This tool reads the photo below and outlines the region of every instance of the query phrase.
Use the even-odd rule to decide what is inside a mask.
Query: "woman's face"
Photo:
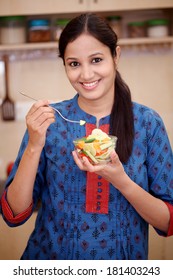
[[[98,100],[104,98],[113,98],[114,94],[114,84],[116,72],[116,67],[117,57],[113,58],[111,54],[110,49],[92,36],[88,34],[82,34],[75,40],[67,45],[64,58],[65,64],[65,69],[69,80],[71,84],[74,88],[79,94],[80,98],[86,101],[89,100]]]

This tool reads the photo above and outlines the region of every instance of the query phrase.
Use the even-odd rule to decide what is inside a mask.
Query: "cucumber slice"
[[[100,145],[100,149],[103,150],[112,146],[112,142],[110,142]]]
[[[96,139],[94,138],[88,138],[90,139],[86,139],[85,142],[86,143],[91,143]]]
[[[80,126],[81,126],[85,125],[86,121],[82,120],[80,120]]]
[[[93,162],[97,164],[98,162],[94,157],[89,151],[85,151],[86,153],[90,158]]]
[[[97,155],[96,154],[96,151],[93,145],[93,143],[85,143],[83,147],[84,152],[85,151],[89,151],[92,155],[93,156]]]

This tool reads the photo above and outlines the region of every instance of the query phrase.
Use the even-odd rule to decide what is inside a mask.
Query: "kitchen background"
[[[47,98],[53,101],[58,101],[73,97],[75,92],[67,80],[62,62],[57,53],[59,33],[63,27],[59,20],[72,18],[76,14],[87,11],[96,12],[106,17],[115,29],[119,36],[119,44],[122,50],[119,65],[119,71],[131,89],[133,100],[142,103],[155,109],[163,119],[173,148],[173,127],[172,123],[173,117],[173,0],[142,1],[138,0],[125,1],[113,0],[82,0],[71,0],[68,5],[59,0],[48,1],[44,0],[0,0],[0,16],[26,16],[18,23],[19,18],[14,18],[11,26],[9,22],[12,18],[7,21],[0,19],[0,105],[5,97],[7,79],[10,97],[15,107],[15,117],[13,121],[4,120],[1,105],[0,132],[0,181],[4,182],[7,175],[7,167],[10,168],[10,163],[15,160],[22,137],[26,128],[25,123],[25,116],[33,102],[20,95],[20,91],[32,96],[37,99]],[[0,216],[0,259],[19,259],[34,224],[36,216],[36,211],[28,222],[19,228],[8,228]],[[149,259],[173,259],[173,237],[167,238],[159,237],[151,227],[150,232],[150,246]],[[34,20],[43,19],[48,20],[48,26],[44,27],[37,25],[33,26]],[[5,76],[4,55],[8,56],[8,80]],[[14,37],[8,35],[9,31],[17,32]]]

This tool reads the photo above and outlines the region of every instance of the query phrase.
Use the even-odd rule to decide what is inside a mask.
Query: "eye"
[[[74,61],[69,64],[71,67],[75,67],[79,66],[79,63],[76,61]]]
[[[102,59],[98,57],[96,58],[95,58],[91,61],[94,63],[98,63],[102,61]]]

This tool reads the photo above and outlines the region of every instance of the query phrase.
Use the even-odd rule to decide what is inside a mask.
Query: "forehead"
[[[109,48],[94,37],[92,35],[88,34],[82,34],[73,41],[69,43],[68,44],[65,51],[65,58],[69,57],[84,57],[92,55],[93,53],[97,53],[97,52],[105,54],[109,53],[110,55],[110,51]]]

